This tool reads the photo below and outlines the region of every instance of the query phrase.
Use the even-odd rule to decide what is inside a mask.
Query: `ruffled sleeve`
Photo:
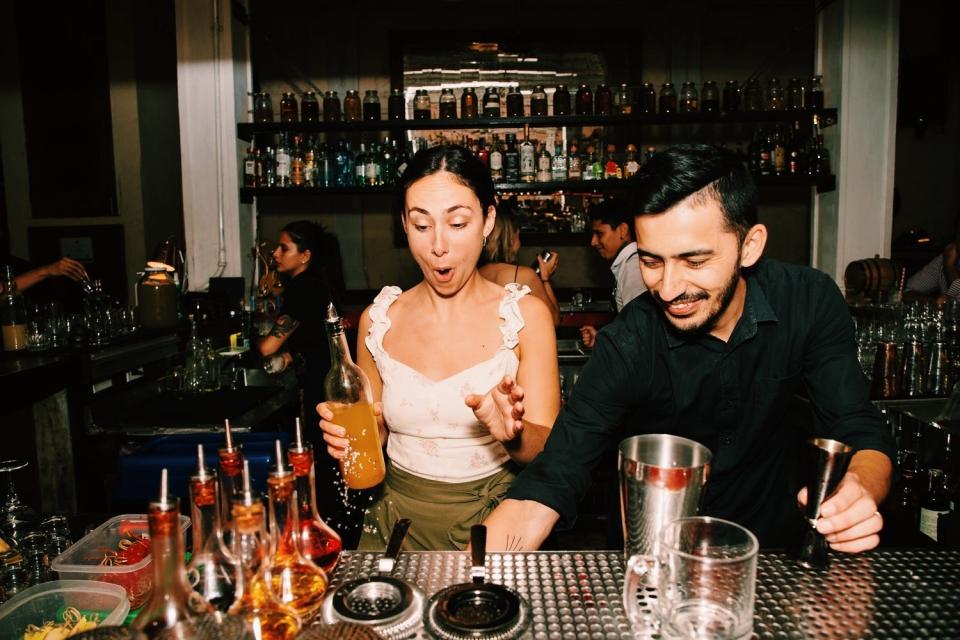
[[[519,308],[518,301],[532,290],[527,286],[514,283],[510,283],[504,286],[506,291],[499,308],[499,314],[504,322],[499,326],[503,339],[502,348],[513,349],[519,344],[519,333],[525,324]]]
[[[392,325],[387,313],[389,307],[403,291],[397,286],[385,286],[375,298],[370,308],[371,325],[365,338],[365,343],[369,351],[375,360],[379,360],[383,350],[383,337]]]

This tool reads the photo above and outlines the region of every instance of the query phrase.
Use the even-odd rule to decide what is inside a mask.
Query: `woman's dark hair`
[[[441,145],[427,149],[423,149],[415,154],[400,177],[396,189],[396,206],[401,215],[405,215],[405,202],[406,192],[412,184],[421,179],[442,171],[450,173],[459,182],[472,190],[480,202],[485,217],[490,206],[496,206],[495,189],[488,169],[466,148],[456,145]]]
[[[600,221],[601,224],[607,224],[614,230],[621,224],[626,224],[631,239],[634,235],[633,224],[633,217],[631,214],[631,210],[627,202],[616,198],[607,198],[602,201],[590,207],[588,211],[588,216],[591,221]]]
[[[323,279],[330,290],[334,301],[338,300],[345,289],[345,284],[339,242],[335,234],[326,230],[323,226],[308,220],[299,220],[285,225],[280,231],[286,232],[297,247],[299,252],[311,251],[311,257],[304,271]]]
[[[757,222],[757,192],[755,183],[743,163],[733,152],[716,146],[703,144],[685,144],[674,146],[656,154],[645,164],[631,181],[631,208],[636,216],[662,213],[689,196],[702,190],[706,196],[711,197],[721,206],[728,229],[736,233],[742,244],[749,229]]]
[[[497,207],[497,213],[493,229],[487,238],[481,256],[481,263],[514,263],[517,256],[513,244],[514,235],[519,229],[514,206],[511,201],[501,201]]]

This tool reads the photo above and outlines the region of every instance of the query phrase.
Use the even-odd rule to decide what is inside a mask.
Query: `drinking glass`
[[[41,315],[31,315],[27,324],[27,346],[30,351],[42,351],[48,349],[51,341],[50,336],[47,330],[47,322]]]
[[[20,470],[28,466],[28,462],[21,460],[11,459],[0,461],[0,473],[7,473],[7,490],[6,495],[0,516],[0,526],[14,545],[18,545],[20,537],[35,528],[38,517],[35,511],[21,501],[17,492],[13,478],[13,472]]]
[[[657,632],[662,639],[704,639],[731,640],[751,637],[753,627],[758,541],[750,531],[735,523],[711,517],[696,516],[677,519],[667,524],[660,532],[659,552],[656,560],[659,568],[654,613],[654,628],[636,628],[639,618],[641,626],[649,623],[638,617],[640,607],[638,597],[642,590],[646,559],[642,556],[633,556],[627,565],[623,604],[637,632]]]

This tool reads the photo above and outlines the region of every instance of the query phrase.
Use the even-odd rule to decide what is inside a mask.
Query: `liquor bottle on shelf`
[[[473,87],[466,87],[462,92],[460,100],[460,118],[477,118],[478,114],[478,97]]]
[[[578,180],[582,179],[582,161],[576,141],[571,141],[569,148],[568,159],[568,167],[567,171],[569,180]]]
[[[290,162],[290,185],[296,187],[301,187],[305,184],[304,159],[301,140],[300,136],[295,135],[293,139],[294,141],[291,149]]]
[[[244,161],[244,187],[256,187],[256,171],[257,161],[255,148],[251,147],[247,149],[247,154]]]
[[[743,92],[743,111],[750,112],[762,111],[764,107],[763,91],[757,78],[750,78],[747,82]]]
[[[530,100],[530,116],[548,116],[547,96],[543,86],[541,85],[535,85]]]
[[[383,146],[381,175],[383,184],[388,185],[392,185],[395,183],[397,174],[397,165],[399,154],[395,139],[389,139],[385,138]]]
[[[772,133],[768,130],[761,129],[759,136],[759,143],[756,148],[757,158],[756,164],[757,168],[757,173],[762,176],[769,176],[772,172],[772,156],[773,138]]]
[[[639,112],[643,114],[655,114],[657,111],[657,96],[656,91],[652,83],[648,82],[644,82],[641,87],[640,94]]]
[[[637,146],[631,143],[626,146],[626,154],[623,166],[623,178],[631,178],[638,172],[641,166],[637,156]]]
[[[501,114],[501,107],[499,90],[495,87],[488,87],[483,98],[483,116],[487,118],[498,118]]]
[[[581,161],[582,173],[582,179],[585,181],[593,180],[602,178],[602,169],[596,159],[595,146],[588,143]]]
[[[334,174],[334,186],[339,187],[343,187],[352,186],[355,179],[352,160],[352,155],[347,147],[345,140],[341,139],[336,142],[338,143],[334,155],[334,160],[333,164]]]
[[[370,383],[365,373],[352,361],[338,313],[332,303],[327,308],[326,327],[331,363],[331,367],[324,380],[324,389],[326,400],[334,416],[332,422],[343,427],[349,442],[347,456],[339,462],[345,484],[352,489],[366,489],[378,485],[385,478],[385,466],[378,425],[373,412],[373,403]]]
[[[363,120],[368,121],[379,121],[381,118],[381,105],[379,96],[376,90],[366,90],[362,105],[362,112]]]
[[[789,82],[786,97],[786,108],[789,110],[802,110],[804,107],[804,87],[802,81],[799,77],[792,77]]]
[[[523,96],[518,85],[514,85],[509,90],[506,96],[506,111],[507,117],[524,117],[524,103]]]
[[[315,166],[314,185],[318,187],[329,187],[335,185],[335,167],[333,154],[328,144],[325,142],[320,145],[316,154]]]
[[[777,111],[785,109],[785,99],[783,89],[777,77],[771,77],[768,79],[767,96],[767,109],[771,111]]]
[[[361,187],[366,186],[366,178],[365,169],[367,161],[366,143],[360,143],[360,152],[355,156],[353,176],[353,180],[350,186],[354,186]]]
[[[452,89],[448,88],[441,89],[441,94],[439,100],[439,119],[455,119],[457,116],[457,101]]]
[[[718,113],[720,110],[720,100],[719,91],[716,82],[712,80],[708,80],[704,82],[701,94],[701,111],[705,113]]]
[[[929,468],[928,473],[928,479],[927,490],[921,502],[920,510],[919,531],[936,542],[938,538],[937,527],[940,516],[950,512],[949,504],[950,500],[945,481],[944,470],[937,468]]]
[[[608,116],[612,113],[613,98],[611,90],[607,84],[601,82],[597,87],[594,97],[594,111],[595,115]]]
[[[303,94],[300,105],[301,117],[302,122],[315,122],[319,121],[320,113],[320,108],[315,92],[308,91]]]
[[[363,167],[363,182],[362,186],[378,186],[380,183],[381,172],[380,167],[380,157],[379,144],[373,143],[364,160]]]
[[[192,589],[216,609],[225,612],[231,605],[235,597],[234,586],[236,563],[228,551],[221,524],[221,510],[219,490],[216,472],[205,465],[203,447],[201,443],[198,447],[198,469],[190,480],[193,551],[187,573]]]
[[[606,152],[603,167],[603,179],[623,179],[623,174],[622,169],[616,158],[616,145],[612,143],[609,143],[606,148]]]
[[[311,444],[303,440],[300,420],[296,417],[295,441],[288,448],[288,454],[296,479],[299,522],[300,527],[298,540],[300,552],[308,559],[325,571],[328,576],[332,575],[342,551],[342,539],[322,518],[317,508],[316,496],[314,451]]]
[[[494,133],[489,158],[489,163],[492,181],[496,182],[504,179],[504,155],[499,140],[498,135]]]
[[[555,89],[553,100],[553,116],[563,116],[571,114],[571,96],[567,85],[563,84],[559,84]]]
[[[824,91],[822,79],[820,75],[813,76],[809,90],[805,96],[804,106],[808,109],[824,109]]]
[[[343,101],[343,118],[345,122],[359,122],[361,119],[362,108],[360,96],[357,90],[348,90]]]
[[[652,159],[656,152],[656,148],[653,146],[648,146],[644,158],[644,165]]]
[[[264,507],[260,495],[251,489],[248,460],[243,462],[243,482],[241,494],[232,500],[231,510],[234,523],[234,538],[231,551],[237,562],[235,586],[235,599],[228,611],[232,615],[243,617],[253,629],[259,630],[256,636],[259,640],[292,640],[300,630],[301,620],[295,611],[278,600],[274,591],[269,567],[270,557],[269,539],[265,529]]]
[[[261,155],[261,177],[257,185],[259,187],[272,187],[276,186],[276,171],[275,152],[272,147],[267,146]]]
[[[782,128],[778,126],[774,129],[772,138],[771,155],[772,171],[775,176],[783,176],[787,171],[787,151]]]
[[[576,109],[576,115],[593,115],[594,111],[594,104],[593,95],[588,84],[581,84],[576,93],[575,99]]]
[[[728,80],[725,84],[723,92],[723,101],[722,108],[725,113],[738,113],[741,109],[741,89],[737,80]]]
[[[679,113],[691,113],[699,111],[699,100],[697,90],[693,82],[684,82],[681,88],[679,99]]]
[[[537,182],[549,182],[552,178],[552,159],[550,153],[548,152],[546,142],[540,145],[536,158],[536,178]]]
[[[427,120],[431,119],[431,102],[429,92],[423,89],[416,90],[416,91],[413,103],[414,120]]]
[[[293,609],[301,618],[309,620],[318,612],[328,585],[328,578],[325,572],[301,553],[299,542],[300,525],[296,478],[292,470],[284,462],[281,442],[277,439],[275,467],[270,471],[267,479],[269,500],[269,527],[271,543],[271,554],[269,568],[272,590],[279,600]]]
[[[276,186],[281,187],[286,187],[290,186],[291,170],[291,156],[286,133],[281,133],[275,155],[276,163],[276,176],[277,174]]]
[[[485,166],[489,168],[490,166],[490,150],[487,148],[485,143],[486,141],[484,137],[481,137],[478,142],[477,148],[476,155],[478,159]]]
[[[551,162],[551,179],[555,181],[563,181],[568,179],[568,158],[564,150],[562,138],[558,132],[555,139],[555,147],[554,155]]]
[[[662,85],[659,97],[659,114],[672,114],[677,112],[677,95],[674,87],[671,82],[666,82]]]
[[[519,152],[519,171],[520,179],[525,182],[533,182],[536,177],[536,157],[534,145],[529,138],[529,125],[524,125],[524,138],[520,145]]]
[[[391,90],[388,100],[388,118],[391,120],[406,120],[406,109],[405,100],[402,91],[395,88]]]
[[[340,121],[342,116],[340,99],[336,90],[329,90],[324,93],[323,108],[323,120],[326,122],[336,122]]]
[[[614,97],[614,105],[615,113],[623,115],[627,115],[633,113],[633,105],[630,90],[628,84],[622,82]]]
[[[288,123],[298,121],[298,107],[296,98],[294,93],[290,92],[283,92],[280,104],[280,114],[281,122]]]
[[[159,499],[149,504],[148,521],[153,571],[153,587],[150,597],[131,624],[131,628],[141,632],[149,638],[157,637],[165,630],[175,628],[199,615],[213,611],[213,607],[194,592],[188,583],[183,560],[183,542],[179,519],[180,515],[179,499],[167,493],[167,468],[161,470],[161,486]]]
[[[803,175],[805,171],[806,152],[800,126],[799,121],[794,121],[791,136],[788,146],[787,171],[790,175]]]

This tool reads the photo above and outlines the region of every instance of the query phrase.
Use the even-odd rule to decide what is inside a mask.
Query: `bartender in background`
[[[641,276],[638,253],[633,234],[633,220],[626,202],[611,198],[591,207],[589,211],[592,232],[591,245],[604,259],[612,262],[611,267],[616,283],[614,291],[614,299],[618,312],[631,300],[643,293],[646,289]],[[593,348],[596,339],[597,328],[587,325],[580,328],[582,341],[586,347]]]
[[[960,220],[958,220],[957,231],[952,242],[947,245],[941,254],[936,257],[915,274],[908,279],[905,285],[903,297],[903,301],[912,301],[923,300],[942,304],[946,302],[960,300],[960,257],[957,252],[960,247]]]
[[[23,271],[15,276],[16,288],[22,292],[48,279],[63,276],[79,282],[90,279],[87,272],[81,263],[68,257],[64,257],[59,260],[43,266]],[[0,261],[0,264],[14,263],[9,257],[6,261]],[[0,294],[5,286],[0,281]],[[16,264],[14,264],[14,272],[19,271]]]

